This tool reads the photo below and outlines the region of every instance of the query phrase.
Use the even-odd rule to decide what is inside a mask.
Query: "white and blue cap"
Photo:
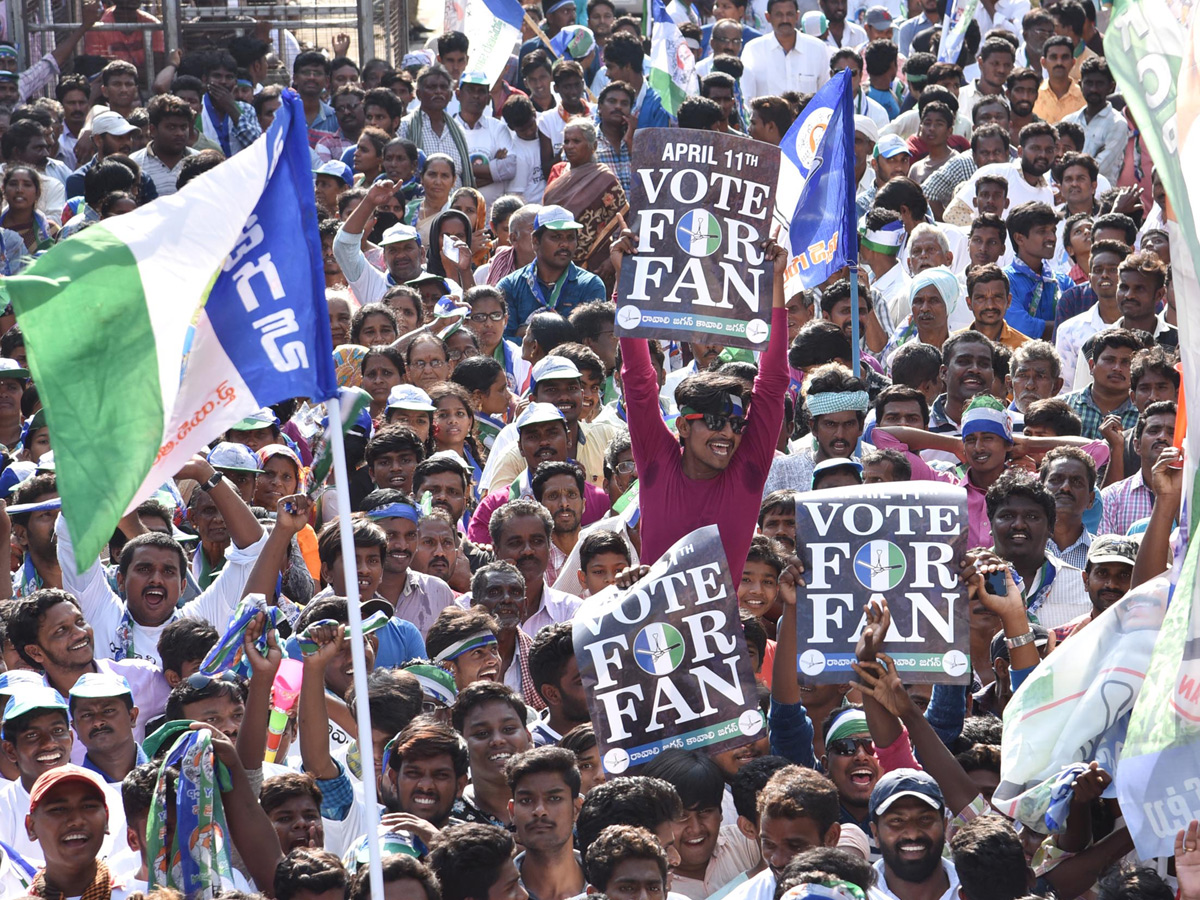
[[[245,445],[240,443],[223,441],[216,444],[207,456],[207,460],[212,467],[219,470],[257,474],[263,471],[255,454]]]
[[[431,412],[437,411],[427,393],[417,386],[408,384],[395,385],[390,391],[387,403],[387,409],[403,409],[412,411]]]
[[[116,697],[128,695],[132,698],[132,691],[127,679],[122,676],[111,673],[101,672],[92,672],[83,674],[69,691],[69,699],[96,699]]]
[[[1012,423],[1011,417],[1003,403],[988,395],[978,395],[970,400],[964,409],[960,431],[964,438],[972,434],[989,433],[996,435],[1009,444],[1014,443]]]
[[[565,427],[566,421],[564,415],[557,407],[552,404],[543,402],[536,402],[528,405],[518,418],[516,424],[518,431],[527,426],[549,422],[562,422]]]
[[[596,43],[593,32],[587,26],[577,25],[571,25],[559,31],[550,41],[550,48],[556,56],[566,59],[578,61],[583,59],[594,50]]]
[[[535,218],[533,232],[545,229],[558,231],[567,230],[577,230],[582,229],[582,225],[576,221],[572,213],[563,207],[556,205],[542,206]]]
[[[36,464],[25,461],[14,461],[0,473],[0,499],[8,499],[15,488],[29,478],[33,477],[36,472]]]
[[[459,82],[459,86],[468,85],[479,85],[491,88],[491,83],[486,72],[478,71],[466,71],[460,77]]]
[[[268,407],[264,407],[230,426],[230,430],[239,431],[250,431],[273,427],[278,428],[279,422],[272,410]]]
[[[24,380],[30,377],[30,372],[28,368],[24,367],[16,360],[9,358],[0,358],[0,378],[17,379]]]
[[[903,153],[911,154],[907,142],[896,134],[886,134],[880,136],[876,143],[874,156],[890,159]]]
[[[7,721],[36,710],[60,710],[67,713],[68,705],[58,691],[44,684],[11,686],[15,689],[6,704],[3,713],[3,721]]]
[[[42,474],[56,471],[54,456],[53,450],[48,450],[40,456],[36,464],[36,474]]]
[[[420,233],[413,227],[403,223],[399,223],[390,227],[384,231],[378,244],[379,246],[383,246],[410,241],[416,241],[419,247],[421,243]]]
[[[461,298],[455,295],[449,294],[441,297],[434,305],[433,314],[435,319],[461,318],[469,315],[471,311],[470,307],[461,303]]]
[[[582,375],[575,363],[564,357],[552,354],[544,358],[534,365],[531,371],[530,391],[531,395],[539,382],[547,380],[581,379]]]
[[[45,687],[44,677],[31,670],[15,669],[0,673],[0,694],[9,695],[28,687]]]
[[[337,178],[342,181],[344,185],[352,185],[354,179],[353,172],[350,166],[340,160],[330,160],[325,162],[314,171],[314,175],[327,175]]]
[[[842,470],[854,472],[861,482],[863,474],[863,468],[860,461],[849,458],[834,457],[820,461],[813,467],[813,481],[815,482],[818,477],[831,471]]]

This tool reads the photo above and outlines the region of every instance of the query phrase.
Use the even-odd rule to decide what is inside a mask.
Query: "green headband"
[[[827,745],[841,739],[870,734],[864,711],[857,709],[849,709],[836,719],[826,738]]]

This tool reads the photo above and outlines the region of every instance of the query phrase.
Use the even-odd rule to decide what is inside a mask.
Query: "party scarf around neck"
[[[210,731],[199,730],[182,733],[163,759],[148,816],[146,841],[149,876],[148,891],[163,885],[179,890],[187,897],[209,900],[233,883],[229,857],[228,832],[220,791],[232,789],[232,782],[228,770],[216,759]],[[172,766],[179,770],[175,791],[176,827],[168,845],[167,826],[168,798],[166,768]]]

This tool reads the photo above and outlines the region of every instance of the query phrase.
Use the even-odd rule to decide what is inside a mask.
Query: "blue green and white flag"
[[[695,70],[695,57],[685,41],[677,23],[661,0],[652,0],[651,12],[652,24],[649,84],[658,92],[664,108],[670,116],[675,117],[680,104],[688,97],[698,94],[698,81]]]

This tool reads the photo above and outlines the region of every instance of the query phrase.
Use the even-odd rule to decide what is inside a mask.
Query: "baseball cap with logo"
[[[518,418],[516,424],[518,431],[526,426],[556,421],[565,423],[565,418],[560,410],[551,403],[537,402],[529,405]]]
[[[923,771],[909,768],[899,768],[888,772],[879,778],[871,793],[869,803],[869,818],[873,819],[883,814],[896,802],[907,797],[918,799],[933,809],[941,811],[946,807],[942,791],[933,777]]]
[[[274,427],[279,428],[279,422],[270,407],[264,407],[230,426],[229,430],[238,431],[251,431]]]
[[[314,171],[314,175],[326,175],[334,177],[342,181],[343,185],[349,185],[353,183],[353,172],[349,165],[339,160],[330,160],[325,162]]]
[[[906,154],[911,152],[906,142],[900,136],[893,134],[888,134],[880,137],[877,141],[874,153],[874,157],[882,157],[886,159],[890,159],[903,153]]]
[[[131,688],[126,678],[115,674],[103,672],[89,672],[81,676],[69,692],[69,699],[99,699],[117,697],[128,695],[132,696]]]
[[[26,379],[30,376],[30,372],[28,368],[22,366],[18,361],[8,358],[0,358],[0,378],[20,379],[22,380]]]
[[[877,31],[881,31],[891,29],[894,23],[891,13],[883,6],[872,6],[867,9],[864,18],[864,23]]]
[[[127,134],[138,129],[127,121],[121,114],[111,110],[105,110],[94,115],[92,121],[92,131],[94,135],[104,134],[118,136]]]
[[[550,205],[542,207],[535,217],[533,232],[545,229],[558,231],[567,230],[575,230],[582,229],[582,225],[577,222],[571,212],[558,205]]]
[[[1113,563],[1126,564],[1131,566],[1135,564],[1140,542],[1132,537],[1113,534],[1105,534],[1094,538],[1087,554],[1086,562],[1088,566],[1104,563]]]
[[[428,394],[416,385],[402,384],[393,387],[389,393],[387,405],[387,409],[404,409],[414,411],[433,412],[437,409],[432,403]]]

